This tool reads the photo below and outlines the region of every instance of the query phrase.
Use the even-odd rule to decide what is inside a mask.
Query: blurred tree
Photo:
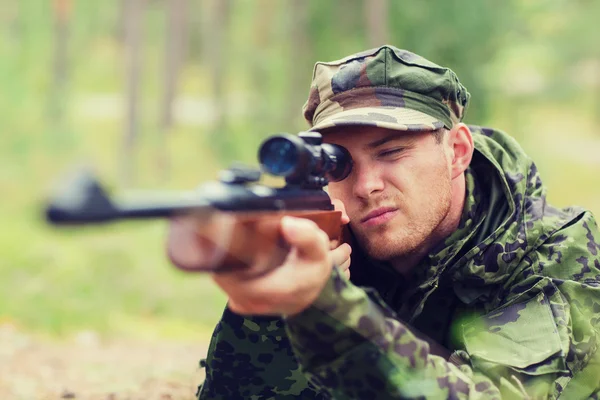
[[[596,122],[600,122],[600,47],[597,42],[600,37],[600,25],[597,20],[600,13],[600,2],[589,0],[578,0],[574,1],[560,0],[555,0],[551,7],[545,4],[534,10],[524,9],[521,18],[526,21],[526,11],[536,16],[537,25],[530,25],[529,30],[534,42],[546,49],[552,70],[548,71],[548,85],[544,88],[546,93],[537,93],[556,100],[558,96],[564,101],[576,101],[578,106],[583,104],[578,104],[588,97],[581,94],[591,94],[594,99],[595,106],[592,111],[595,115]]]
[[[367,47],[365,29],[363,0],[332,0],[328,1],[312,0],[309,3],[309,40],[313,45],[315,60],[333,60],[363,50]]]
[[[251,87],[250,100],[251,112],[255,116],[254,120],[258,122],[257,130],[261,131],[268,128],[268,122],[271,118],[271,106],[268,101],[265,101],[264,90],[266,85],[269,81],[269,74],[270,70],[269,65],[270,50],[273,46],[274,39],[272,34],[274,25],[277,18],[277,8],[274,7],[273,0],[257,0],[255,3],[252,27],[253,38],[251,56],[247,57],[251,65],[250,72]]]
[[[389,42],[389,26],[388,22],[389,12],[389,4],[388,0],[364,0],[364,9],[366,24],[366,30],[368,46],[371,47],[376,47]]]
[[[222,134],[226,131],[228,113],[227,94],[225,83],[227,76],[227,57],[230,53],[229,48],[229,34],[232,0],[208,0],[209,9],[203,22],[206,26],[206,30],[204,30],[204,37],[205,59],[202,61],[208,66],[209,72],[209,82],[211,89],[211,96],[214,106],[214,122],[212,129],[215,144],[217,149],[222,153],[227,153],[227,138]]]
[[[71,0],[53,0],[54,33],[53,59],[52,70],[52,81],[49,102],[49,106],[50,119],[55,129],[61,132],[63,131],[62,126],[64,122],[66,99],[66,90],[68,62],[68,53],[69,21],[72,8],[72,4]]]
[[[173,121],[173,102],[176,96],[177,87],[179,76],[185,57],[185,51],[187,44],[187,24],[188,0],[171,0],[166,3],[168,17],[164,56],[163,95],[161,118],[160,125],[164,134],[172,127]]]
[[[21,29],[22,29],[20,18],[20,9],[19,2],[5,2],[0,10],[5,24],[8,26],[10,35],[14,38],[19,38]]]
[[[166,2],[167,12],[167,28],[164,54],[163,87],[163,94],[161,108],[161,116],[159,133],[160,137],[158,150],[157,161],[160,176],[164,179],[168,178],[169,168],[168,152],[166,151],[165,138],[173,124],[173,104],[176,97],[177,87],[182,66],[186,56],[185,52],[187,45],[187,37],[188,33],[187,24],[188,21],[187,16],[189,8],[188,0],[171,0]]]
[[[288,50],[290,53],[288,56],[291,61],[289,68],[288,93],[286,97],[286,108],[284,126],[288,126],[290,130],[295,129],[299,125],[302,118],[300,111],[302,105],[306,99],[308,92],[308,76],[307,72],[312,62],[310,41],[308,35],[308,24],[309,12],[308,3],[304,0],[292,0],[289,5],[289,12],[291,12],[291,17],[290,38]]]
[[[205,36],[210,35],[210,31],[207,25],[209,20],[208,15],[208,8],[205,0],[188,0],[187,30],[187,35],[186,40],[187,44],[186,55],[186,62],[193,64],[201,64],[206,57],[208,40]]]
[[[125,125],[124,138],[120,164],[121,168],[120,172],[121,186],[128,187],[134,183],[135,177],[135,150],[139,127],[139,117],[138,113],[139,103],[139,84],[142,70],[141,47],[142,43],[141,24],[143,17],[143,11],[145,0],[124,0],[124,14],[125,64],[125,72],[127,100],[126,127]]]
[[[118,0],[118,8],[116,22],[114,26],[114,35],[118,41],[123,42],[125,41],[126,19],[127,6],[128,0]]]

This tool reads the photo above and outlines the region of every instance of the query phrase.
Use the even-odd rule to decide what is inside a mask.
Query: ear
[[[474,148],[472,135],[468,126],[463,123],[458,123],[447,133],[448,139],[447,144],[450,156],[451,176],[453,179],[462,174],[468,167],[472,159]]]

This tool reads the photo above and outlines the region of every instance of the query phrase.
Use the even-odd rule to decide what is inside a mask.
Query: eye
[[[387,158],[396,155],[400,154],[404,149],[405,148],[392,148],[394,149],[390,149],[384,150],[378,153],[378,157]]]

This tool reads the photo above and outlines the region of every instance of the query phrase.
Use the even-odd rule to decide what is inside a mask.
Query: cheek
[[[330,183],[327,188],[327,192],[328,192],[331,198],[341,200],[343,203],[346,198],[348,196],[344,194],[348,192],[347,191],[346,187],[349,186],[346,182],[339,182],[335,183]]]
[[[410,178],[421,186],[425,186],[425,189],[431,189],[440,183],[440,181],[444,181],[450,177],[451,167],[445,155],[441,150],[436,152],[432,152],[426,155],[421,162],[413,164],[411,169]]]
[[[409,202],[414,202],[420,206],[425,204],[441,189],[441,182],[446,180],[446,170],[445,166],[426,164],[428,165],[414,165],[406,166],[402,169],[398,169],[388,177],[387,182],[389,183],[388,190],[388,194],[395,193]],[[390,185],[394,188],[389,189]]]

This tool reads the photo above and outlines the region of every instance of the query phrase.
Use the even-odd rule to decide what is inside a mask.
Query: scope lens
[[[259,153],[259,157],[262,167],[270,174],[278,176],[287,176],[294,172],[298,162],[298,151],[296,146],[289,139],[282,137],[276,137],[266,141],[261,148]]]

